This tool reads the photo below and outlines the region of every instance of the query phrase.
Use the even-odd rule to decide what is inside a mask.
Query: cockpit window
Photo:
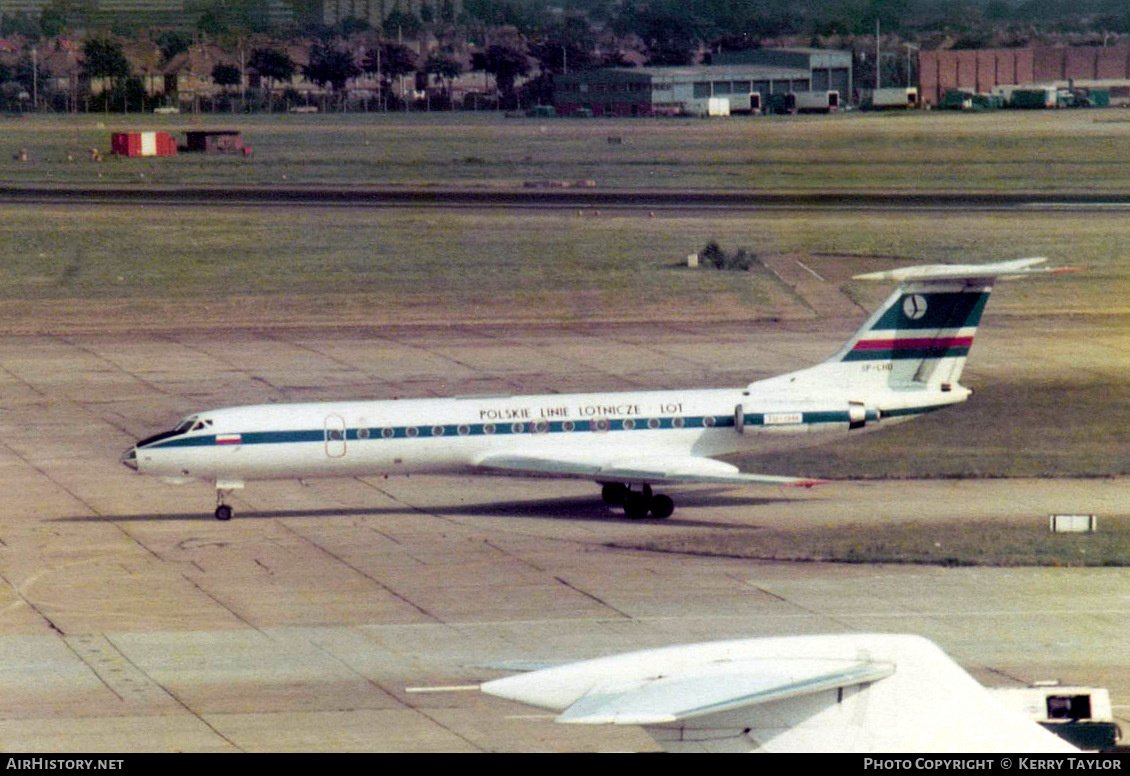
[[[209,429],[214,425],[212,419],[201,419],[196,416],[190,416],[182,421],[173,429],[172,434],[175,435]]]
[[[196,421],[196,417],[189,417],[179,423],[173,430],[173,434],[179,434],[186,433],[192,429],[193,425]]]

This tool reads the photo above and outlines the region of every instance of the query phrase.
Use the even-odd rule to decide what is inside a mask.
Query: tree
[[[434,52],[428,57],[423,70],[432,77],[434,83],[441,86],[445,102],[450,102],[451,82],[463,72],[462,64],[446,53]]]
[[[62,35],[66,28],[66,10],[58,3],[52,3],[43,8],[39,20],[39,26],[42,33],[45,37],[52,38]]]
[[[382,92],[386,94],[391,91],[391,85],[394,80],[415,72],[418,67],[418,56],[409,48],[398,43],[384,42],[369,50],[362,64],[364,72],[378,75]]]
[[[397,43],[383,42],[376,48],[369,50],[362,64],[365,73],[380,73],[382,79],[389,80],[415,72],[418,67],[418,57],[409,47]]]
[[[515,82],[517,78],[528,74],[530,67],[528,58],[524,53],[508,46],[492,45],[488,49],[485,54],[475,60],[482,70],[494,76],[497,88],[500,93],[502,101],[508,106],[513,106],[515,102]]]
[[[542,72],[560,74],[591,68],[594,62],[595,38],[587,22],[577,17],[571,17],[563,23],[555,25],[547,29],[542,37],[530,47],[530,54],[540,62]]]
[[[160,50],[163,58],[167,62],[179,54],[187,51],[192,42],[192,37],[183,32],[174,30],[166,30],[157,35],[155,42]]]
[[[12,80],[18,83],[30,94],[46,95],[50,89],[52,77],[51,72],[46,65],[41,62],[33,63],[31,56],[24,56],[12,71]]]
[[[303,73],[308,79],[321,86],[329,84],[335,93],[343,92],[347,82],[361,74],[361,70],[354,61],[350,53],[319,44],[312,48],[310,55],[310,63],[303,68]]]
[[[83,45],[83,69],[86,75],[91,78],[105,78],[118,85],[131,75],[131,69],[122,47],[118,42],[108,38],[90,38]]]
[[[674,0],[668,0],[650,5],[637,6],[632,3],[626,3],[614,23],[614,29],[621,34],[635,32],[647,45],[650,65],[686,65],[692,62],[700,41],[709,37],[705,31],[707,27],[712,27],[696,14],[694,6]]]
[[[273,48],[258,48],[253,51],[248,66],[257,72],[259,76],[267,81],[268,101],[268,110],[270,110],[273,97],[274,87],[277,82],[289,82],[297,70],[297,66],[287,53]]]
[[[0,26],[5,34],[20,36],[31,42],[39,41],[41,30],[40,25],[23,11],[19,11],[14,14],[3,14]]]
[[[424,67],[425,71],[434,78],[437,83],[449,87],[450,82],[463,73],[463,65],[449,55],[444,53],[436,52],[429,55]]]
[[[218,85],[225,88],[240,85],[242,81],[242,74],[239,68],[231,64],[221,63],[214,66],[211,75],[213,82]]]
[[[422,29],[421,19],[413,13],[405,12],[397,8],[387,16],[382,25],[382,29],[387,37],[396,37],[399,41],[403,36],[416,37]]]

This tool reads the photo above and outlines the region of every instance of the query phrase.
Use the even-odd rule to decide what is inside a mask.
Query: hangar
[[[589,110],[593,115],[646,116],[702,112],[705,104],[711,98],[729,98],[734,111],[749,110],[749,94],[758,94],[765,105],[771,95],[835,91],[846,99],[851,93],[851,54],[847,52],[806,49],[756,50],[715,54],[711,64],[685,67],[652,67],[597,70],[574,73],[557,78],[553,105],[561,116]]]

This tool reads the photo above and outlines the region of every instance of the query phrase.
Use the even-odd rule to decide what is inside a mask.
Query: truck
[[[1005,706],[1026,716],[1080,749],[1087,751],[1109,750],[1115,746],[1122,732],[1113,717],[1113,711],[1108,690],[1101,688],[1061,685],[1056,682],[1040,682],[1028,687],[992,689],[993,696]]]

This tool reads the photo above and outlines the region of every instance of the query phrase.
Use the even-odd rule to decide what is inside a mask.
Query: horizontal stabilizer
[[[614,460],[600,460],[595,458],[517,455],[500,453],[483,456],[476,463],[481,467],[513,473],[548,476],[574,477],[611,482],[665,484],[675,483],[808,485],[817,484],[815,480],[783,476],[743,473],[731,464],[707,458],[691,456],[641,456],[637,458],[618,458]]]
[[[483,682],[483,693],[553,711],[558,723],[641,726],[669,752],[768,752],[1070,752],[1075,748],[1018,711],[1007,708],[932,642],[911,634],[845,634],[745,639],[669,646],[601,657]]]
[[[727,662],[707,666],[697,671],[645,681],[632,688],[625,688],[614,682],[596,687],[567,708],[556,720],[561,723],[590,724],[657,725],[719,713],[745,707],[884,679],[894,673],[894,666],[886,663],[780,659],[772,663],[764,661]]]
[[[1081,268],[1051,268],[1034,266],[1045,262],[1047,258],[1025,258],[978,265],[944,265],[940,264],[905,267],[892,270],[867,273],[854,276],[857,280],[916,281],[971,280],[1018,277],[1033,274],[1042,274],[1078,271]]]

